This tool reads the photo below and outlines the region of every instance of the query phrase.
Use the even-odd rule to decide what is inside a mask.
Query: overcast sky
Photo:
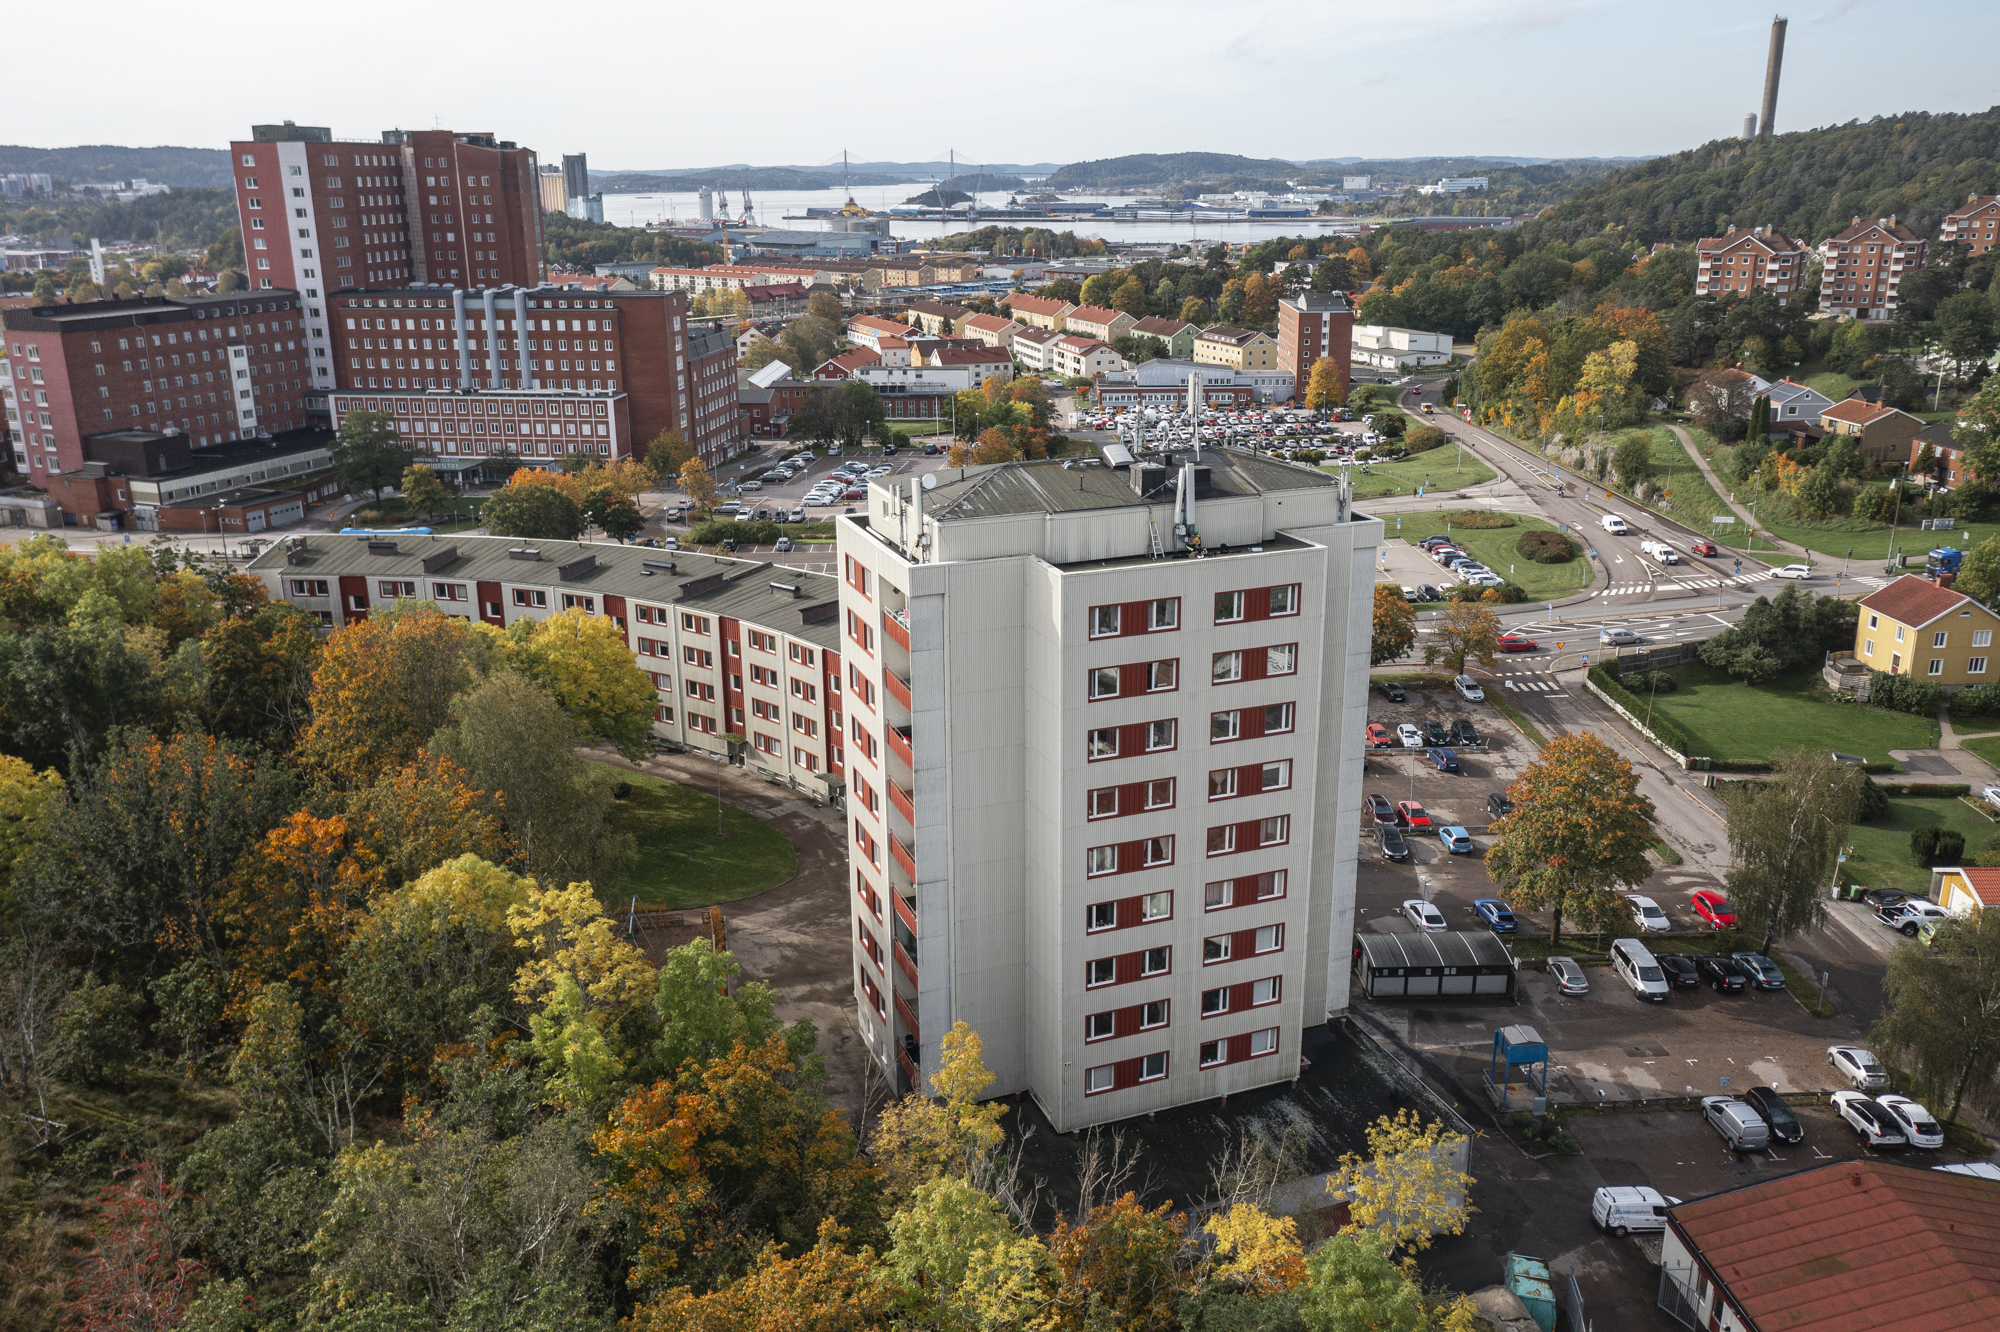
[[[758,0],[758,4],[603,3],[576,8],[507,0],[448,6],[354,0],[333,10],[216,0],[201,8],[201,38],[169,44],[179,54],[91,76],[86,96],[12,98],[0,138],[47,147],[103,143],[222,147],[264,120],[331,126],[339,138],[373,138],[393,126],[490,131],[553,157],[586,150],[594,170],[839,160],[929,160],[952,148],[970,162],[1063,162],[1133,153],[1202,150],[1288,158],[1445,155],[1620,156],[1665,153],[1735,133],[1760,102],[1770,17],[1721,0],[1433,0],[1415,7],[1384,0],[1092,0],[1057,6],[916,5],[869,0]],[[1777,125],[1780,132],[1911,110],[1982,111],[1995,101],[2000,5],[1988,0],[1816,0],[1792,12]],[[89,10],[94,32],[158,30],[157,6],[106,0]]]

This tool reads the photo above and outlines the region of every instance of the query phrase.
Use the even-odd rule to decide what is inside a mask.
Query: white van
[[[1665,1002],[1669,996],[1669,986],[1657,961],[1647,948],[1637,939],[1616,939],[1609,950],[1614,971],[1640,999],[1651,1002]]]
[[[1600,525],[1606,532],[1616,535],[1626,535],[1629,530],[1626,520],[1616,514],[1608,513],[1601,516]]]
[[[1703,1116],[1731,1148],[1739,1152],[1762,1150],[1769,1146],[1769,1129],[1767,1123],[1748,1105],[1724,1094],[1701,1098]]]
[[[1653,1188],[1641,1186],[1610,1186],[1595,1189],[1592,1202],[1592,1217],[1599,1228],[1621,1237],[1635,1231],[1665,1231],[1667,1209],[1680,1204],[1681,1199],[1663,1195]]]
[[[1641,542],[1641,553],[1663,565],[1673,565],[1679,562],[1677,554],[1669,544],[1655,540]]]

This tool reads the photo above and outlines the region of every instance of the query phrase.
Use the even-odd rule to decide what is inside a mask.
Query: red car
[[[1696,914],[1716,929],[1733,928],[1737,922],[1733,910],[1722,895],[1711,890],[1699,890],[1691,895],[1691,904]]]
[[[1713,557],[1719,554],[1716,544],[1706,540],[1695,540],[1689,544],[1688,548],[1691,553],[1698,556]]]
[[[1538,650],[1538,641],[1528,636],[1516,633],[1509,633],[1501,636],[1498,640],[1498,646],[1504,652],[1522,652]]]
[[[1411,801],[1397,802],[1397,821],[1399,825],[1411,828],[1427,828],[1431,826],[1431,821],[1421,802]]]
[[[1385,725],[1377,723],[1369,723],[1366,728],[1367,737],[1371,746],[1377,748],[1388,748],[1395,746],[1395,740]]]

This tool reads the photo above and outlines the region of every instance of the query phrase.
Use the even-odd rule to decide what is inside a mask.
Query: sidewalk
[[[1708,461],[1683,427],[1669,423],[1668,428],[1683,446],[1709,485],[1746,527],[1746,534],[1756,527],[1754,515],[1733,497],[1733,488],[1723,483]],[[1767,529],[1760,529],[1768,543],[1779,549],[1812,560],[1814,553],[1801,546],[1775,538]]]

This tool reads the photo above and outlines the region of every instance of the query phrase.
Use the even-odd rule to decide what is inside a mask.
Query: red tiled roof
[[[1921,627],[1971,601],[1967,595],[1937,585],[1922,578],[1907,574],[1859,601],[1861,606],[1907,626]]]
[[[985,348],[976,350],[951,347],[942,347],[931,350],[926,357],[934,365],[942,366],[957,365],[978,365],[1003,363],[1008,360],[1007,354],[997,349]]]
[[[1876,1161],[1854,1160],[1807,1170],[1672,1208],[1671,1224],[1719,1278],[1727,1294],[1759,1328],[1844,1332],[1939,1332],[2000,1326],[2000,1181]]]
[[[1179,320],[1156,316],[1149,316],[1136,322],[1131,332],[1137,334],[1154,336],[1170,340],[1184,330],[1193,327]]]
[[[1069,320],[1102,325],[1109,325],[1126,316],[1123,312],[1103,307],[1080,306],[1066,316]]]
[[[1984,907],[2000,906],[2000,868],[1968,867],[1939,867],[1939,872],[1957,874],[1963,878]]]
[[[895,333],[906,332],[910,326],[906,323],[884,319],[879,317],[866,315],[856,315],[848,321],[848,327],[873,330],[879,333]]]
[[[1013,309],[1045,316],[1063,314],[1074,308],[1069,302],[1017,293],[1001,299]]]
[[[968,317],[964,326],[990,332],[998,332],[1007,328],[1012,321],[997,315],[976,314]]]
[[[1849,398],[1822,410],[1821,416],[1860,425],[1864,425],[1888,415],[1901,415],[1898,409],[1882,404]]]

